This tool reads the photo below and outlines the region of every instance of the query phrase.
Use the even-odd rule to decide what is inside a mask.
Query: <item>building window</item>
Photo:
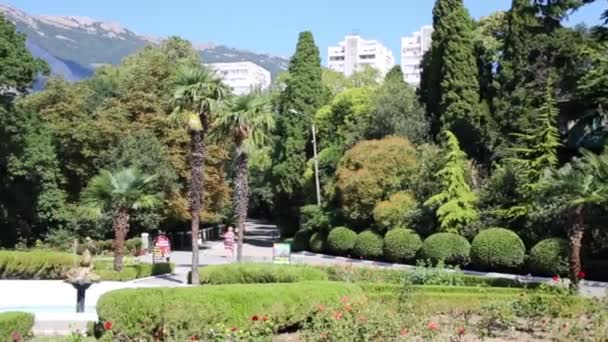
[[[360,55],[360,59],[372,59],[376,58],[376,55],[374,54],[366,54],[364,55]]]
[[[343,56],[331,56],[330,59],[330,61],[344,61],[345,57]]]

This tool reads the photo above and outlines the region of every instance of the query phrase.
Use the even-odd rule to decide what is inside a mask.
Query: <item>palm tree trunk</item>
[[[569,259],[570,269],[569,276],[571,283],[571,288],[574,290],[578,290],[579,274],[581,270],[581,259],[580,254],[584,229],[583,206],[578,206],[573,209],[571,216],[571,223],[568,234],[569,236]]]
[[[113,218],[113,227],[115,234],[114,249],[114,270],[118,272],[122,270],[123,263],[124,249],[125,242],[127,234],[129,227],[129,214],[127,208],[120,208],[115,211]]]
[[[200,221],[200,212],[202,205],[203,185],[204,161],[205,148],[204,141],[204,131],[198,131],[190,130],[191,140],[191,161],[190,159],[191,174],[189,194],[190,198],[190,203],[192,243],[192,257],[191,284],[199,284],[199,255],[198,240]]]
[[[236,217],[237,221],[236,224],[238,231],[237,256],[237,261],[242,261],[242,253],[246,219],[248,210],[248,155],[244,150],[242,145],[237,146],[235,165],[236,171],[235,186],[234,201]]]

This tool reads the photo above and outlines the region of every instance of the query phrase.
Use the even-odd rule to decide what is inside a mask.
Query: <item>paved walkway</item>
[[[280,234],[276,226],[255,221],[248,221],[243,248],[244,262],[272,262],[273,254],[272,246]],[[342,265],[349,264],[360,267],[374,267],[392,269],[410,269],[414,266],[355,259],[303,252],[298,253],[292,253],[291,262],[297,264],[322,265]],[[185,286],[191,263],[191,252],[178,251],[171,254],[171,261],[176,264],[176,269],[173,275],[161,276],[137,280],[133,282],[139,284],[169,286]],[[235,258],[230,259],[224,256],[223,241],[211,241],[206,243],[200,251],[199,260],[201,266],[224,264],[235,262]],[[552,278],[526,276],[489,272],[482,272],[463,270],[464,274],[510,279],[516,279],[523,282],[549,282]],[[608,289],[608,283],[589,281],[583,281],[581,288],[581,294],[586,296],[601,297],[606,296]],[[150,256],[145,256],[144,260],[150,262]]]

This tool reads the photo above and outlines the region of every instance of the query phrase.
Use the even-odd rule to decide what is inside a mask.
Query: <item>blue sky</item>
[[[144,0],[8,0],[7,2],[31,14],[70,15],[88,16],[98,19],[117,22],[137,33],[158,36],[178,35],[195,42],[212,42],[249,50],[283,56],[290,56],[294,50],[298,33],[303,30],[312,30],[324,62],[327,46],[336,44],[347,33],[356,32],[366,38],[379,40],[392,49],[397,62],[399,61],[400,37],[418,30],[420,26],[431,23],[434,0],[254,0],[174,0],[170,1]],[[512,0],[465,0],[465,4],[475,19],[498,10],[507,10]],[[584,22],[591,24],[597,23],[601,12],[607,5],[601,0],[584,8],[569,18],[569,24]]]

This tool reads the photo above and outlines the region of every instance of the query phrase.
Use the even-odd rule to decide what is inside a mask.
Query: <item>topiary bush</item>
[[[0,313],[0,341],[21,341],[30,335],[34,324],[34,315],[29,313],[19,312],[6,312],[4,313]]]
[[[353,231],[348,228],[344,227],[337,227],[332,230],[329,234],[327,240],[327,245],[330,252],[337,255],[344,256],[349,255],[354,247],[357,238],[357,234]]]
[[[421,249],[423,244],[420,236],[411,230],[405,229],[395,229],[385,233],[383,249],[384,256],[388,261],[402,263],[408,262],[413,260]]]
[[[529,259],[530,269],[534,274],[549,276],[555,275],[566,276],[568,273],[569,268],[568,259],[569,250],[568,241],[562,238],[548,238],[537,243],[530,251]]]
[[[309,248],[311,252],[316,253],[324,253],[327,249],[327,236],[325,233],[321,232],[316,232],[311,235],[311,237],[309,243]]]
[[[377,227],[382,232],[393,229],[406,227],[410,217],[416,208],[417,202],[412,194],[404,192],[398,192],[398,193],[391,195],[388,200],[377,203],[373,211],[373,217]]]
[[[292,249],[294,252],[305,251],[309,249],[309,245],[311,237],[313,233],[310,229],[301,229],[296,232],[294,236],[292,245]]]
[[[277,283],[286,283],[321,280],[328,280],[328,275],[323,269],[305,265],[289,265],[267,264],[228,264],[226,265],[213,265],[200,268],[200,280],[201,284],[210,284],[214,285],[227,284]]]
[[[383,241],[382,237],[372,231],[369,230],[359,233],[356,238],[355,243],[353,250],[354,255],[367,259],[377,259],[381,257],[383,253]]]
[[[474,265],[478,268],[484,270],[513,270],[520,267],[524,264],[526,248],[523,242],[519,236],[514,232],[510,230],[502,228],[492,228],[481,231],[474,239],[471,246],[471,258]]]
[[[262,284],[238,284],[211,286],[201,286],[174,288],[149,288],[125,289],[109,292],[101,296],[97,303],[97,311],[100,322],[111,322],[113,326],[111,332],[125,340],[150,340],[159,327],[163,327],[163,340],[174,341],[182,341],[189,340],[191,336],[208,336],[210,329],[217,329],[220,324],[225,327],[235,327],[240,331],[246,331],[259,322],[251,321],[254,315],[266,316],[273,323],[269,326],[272,332],[304,323],[320,304],[327,305],[338,301],[345,296],[357,297],[362,295],[362,290],[354,283],[324,282],[313,282]]]
[[[465,265],[469,263],[471,246],[465,238],[459,235],[451,233],[437,233],[428,237],[423,243],[421,251],[421,255],[423,259],[436,263],[442,260],[445,264],[454,265]]]
[[[27,279],[40,280],[63,279],[68,271],[74,264],[74,256],[70,254],[45,250],[33,250],[31,251],[0,251],[0,279]]]

